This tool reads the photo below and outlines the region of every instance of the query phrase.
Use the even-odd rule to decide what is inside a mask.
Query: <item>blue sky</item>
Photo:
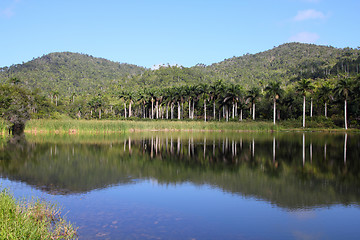
[[[211,64],[234,56],[265,51],[281,44],[293,41],[329,45],[340,48],[347,47],[357,48],[360,44],[360,33],[359,29],[360,17],[360,0],[216,0],[183,0],[179,1],[165,0],[20,0],[0,0],[0,67],[21,63],[51,52],[67,51],[84,53],[123,63],[129,63],[151,68],[155,64],[177,64],[189,67],[198,63]]]

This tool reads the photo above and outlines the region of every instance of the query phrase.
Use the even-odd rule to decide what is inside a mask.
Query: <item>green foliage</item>
[[[359,59],[359,49],[340,49],[309,44],[289,43],[261,53],[228,59],[210,66],[199,64],[190,68],[179,66],[161,66],[157,71],[126,64],[120,64],[82,54],[68,53],[53,53],[20,65],[0,69],[0,81],[7,82],[9,86],[33,89],[37,87],[41,88],[31,96],[38,103],[30,115],[31,118],[45,118],[62,119],[66,115],[74,119],[129,119],[127,118],[186,120],[240,120],[249,118],[265,120],[271,119],[275,115],[270,111],[276,104],[277,120],[296,119],[301,115],[305,104],[305,115],[310,115],[310,100],[314,103],[313,116],[323,115],[332,119],[343,114],[344,94],[348,97],[348,116],[352,126],[358,126],[360,117],[360,96],[359,71],[360,65],[356,65]],[[346,81],[351,83],[345,92],[340,92],[339,84]],[[9,110],[10,106],[5,104],[3,109]],[[269,105],[269,98],[276,101]],[[306,96],[305,103],[302,96]]]
[[[14,65],[0,69],[0,82],[5,82],[9,78],[14,79],[20,79],[22,83],[26,88],[33,89],[38,88],[53,98],[55,94],[58,98],[69,97],[74,93],[86,93],[91,94],[103,89],[107,88],[114,84],[119,84],[119,78],[130,79],[132,75],[143,73],[145,69],[131,64],[122,64],[114,62],[101,58],[97,58],[88,55],[68,52],[63,52],[59,53],[51,53],[35,59],[23,64]]]
[[[49,203],[37,200],[29,202],[15,200],[14,197],[5,190],[0,191],[0,238],[12,240],[27,239],[41,240],[44,239],[73,239],[76,235],[76,229],[69,223],[64,220],[60,215],[60,211]]]

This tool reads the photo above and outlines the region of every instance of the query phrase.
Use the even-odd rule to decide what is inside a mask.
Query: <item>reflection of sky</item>
[[[140,181],[136,184],[116,186],[100,190],[95,190],[85,194],[81,194],[62,196],[50,195],[33,189],[25,184],[2,180],[2,187],[9,187],[16,197],[25,197],[36,196],[56,202],[63,207],[63,212],[67,213],[67,218],[77,224],[80,228],[79,232],[84,239],[89,239],[93,236],[98,239],[108,237],[112,239],[122,237],[134,238],[142,235],[144,240],[153,237],[160,237],[164,239],[255,239],[356,239],[360,231],[358,225],[360,218],[360,212],[358,208],[352,206],[346,207],[339,205],[328,208],[321,208],[299,211],[288,211],[266,202],[252,198],[247,198],[237,195],[230,194],[206,185],[196,186],[190,183],[163,185],[159,185],[154,181]]]

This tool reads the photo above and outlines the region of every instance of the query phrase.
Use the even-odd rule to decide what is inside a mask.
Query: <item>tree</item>
[[[55,105],[58,106],[58,103],[59,91],[55,90],[55,92],[54,90],[52,94],[53,96],[54,98],[55,96]]]
[[[203,83],[202,82],[199,86],[199,92],[204,102],[204,119],[205,123],[207,119],[207,115],[206,112],[207,114],[206,101],[208,100],[209,96],[209,88],[207,84]]]
[[[303,128],[305,128],[305,121],[306,103],[306,93],[314,88],[311,82],[311,79],[302,79],[297,83],[296,90],[296,91],[302,95],[303,97]]]
[[[0,113],[3,118],[11,124],[10,129],[13,135],[17,135],[22,134],[25,128],[25,125],[28,120],[30,120],[33,103],[34,98],[30,92],[16,85],[10,86],[6,84],[4,85],[0,85]]]
[[[255,119],[255,104],[257,100],[260,96],[261,95],[260,93],[260,89],[258,87],[255,87],[251,88],[248,92],[248,94],[247,99],[250,100],[252,107],[252,115],[253,115],[252,117],[254,121]]]
[[[273,123],[275,126],[276,122],[276,103],[277,99],[279,99],[282,94],[281,83],[278,81],[276,82],[272,81],[274,82],[270,82],[265,89],[265,90],[267,93],[267,97],[271,99],[273,102]]]
[[[9,80],[9,82],[13,85],[17,85],[21,83],[20,79],[16,77],[11,77]]]
[[[350,78],[344,77],[346,78],[343,78],[338,81],[336,86],[334,90],[336,95],[338,95],[344,102],[344,121],[345,129],[349,128],[348,127],[347,122],[347,102],[352,91],[352,81]]]
[[[210,92],[210,99],[212,100],[213,104],[213,115],[214,121],[216,118],[216,103],[218,99],[219,99],[223,92],[225,86],[224,85],[222,80],[221,79],[217,81],[214,84],[210,85],[209,94]]]
[[[329,83],[327,82],[326,82],[318,89],[317,94],[318,92],[318,97],[320,100],[324,102],[324,115],[327,119],[327,105],[330,100],[332,100],[333,97],[331,93],[332,93],[333,89],[331,88]]]

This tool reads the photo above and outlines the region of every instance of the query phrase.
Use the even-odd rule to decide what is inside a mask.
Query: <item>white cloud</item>
[[[301,32],[289,38],[289,41],[292,42],[310,43],[315,43],[320,37],[319,35],[315,33],[305,32]]]
[[[325,15],[322,12],[314,10],[315,9],[309,9],[307,10],[299,11],[297,15],[294,17],[294,21],[302,21],[310,19],[325,19]]]

